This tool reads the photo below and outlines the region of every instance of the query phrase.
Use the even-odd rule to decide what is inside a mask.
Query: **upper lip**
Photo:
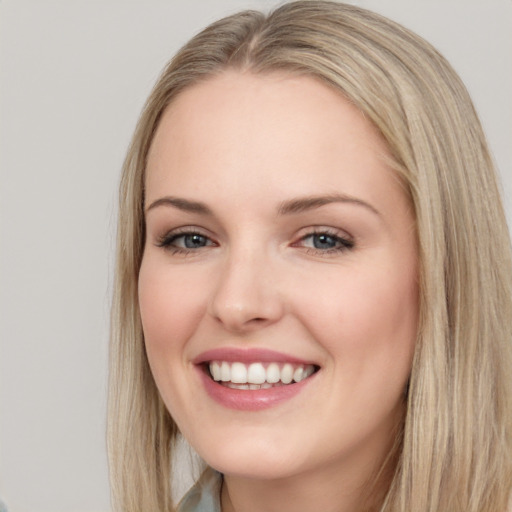
[[[239,362],[248,364],[256,362],[269,362],[303,364],[316,364],[312,361],[303,359],[277,351],[260,348],[250,348],[244,349],[232,347],[223,347],[205,351],[198,355],[192,362],[197,365],[215,361]]]

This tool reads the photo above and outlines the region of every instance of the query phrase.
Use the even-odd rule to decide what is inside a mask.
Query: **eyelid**
[[[353,236],[345,230],[342,229],[324,225],[312,225],[299,230],[297,236],[298,239],[302,239],[307,236],[318,234],[327,234],[348,241],[355,243],[355,240]]]

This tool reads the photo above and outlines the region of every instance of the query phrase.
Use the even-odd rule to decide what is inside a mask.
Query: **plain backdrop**
[[[269,9],[276,1],[249,0],[0,0],[1,132],[0,219],[1,223],[0,284],[0,493],[13,512],[105,512],[110,511],[104,436],[105,420],[108,316],[115,221],[116,188],[123,156],[142,105],[162,67],[177,49],[207,23],[245,7]],[[512,0],[363,0],[351,2],[378,11],[420,33],[443,52],[462,76],[476,103],[504,181],[508,218],[512,220]]]

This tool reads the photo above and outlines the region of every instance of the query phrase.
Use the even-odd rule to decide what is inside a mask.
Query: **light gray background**
[[[116,186],[123,156],[144,99],[166,61],[192,34],[216,18],[246,7],[267,9],[276,1],[254,0],[0,0],[1,126],[0,219],[1,223],[0,284],[0,491],[13,512],[105,512],[109,510],[104,434],[108,316],[112,263]],[[376,10],[408,26],[430,40],[451,60],[472,93],[503,177],[508,215],[512,220],[512,64],[512,0],[363,0],[351,2]]]

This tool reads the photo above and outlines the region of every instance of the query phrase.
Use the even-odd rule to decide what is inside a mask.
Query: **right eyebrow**
[[[154,201],[145,209],[145,213],[157,207],[164,206],[168,206],[172,207],[188,212],[197,213],[205,215],[212,215],[211,209],[203,203],[186,199],[169,196],[165,196]]]
[[[279,208],[279,214],[284,215],[300,213],[304,211],[315,209],[328,204],[337,203],[354,204],[365,208],[380,217],[379,211],[369,203],[357,198],[343,194],[330,194],[323,196],[308,196],[301,198],[294,199],[283,202]]]

